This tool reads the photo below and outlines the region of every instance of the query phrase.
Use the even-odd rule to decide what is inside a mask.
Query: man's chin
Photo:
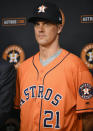
[[[47,43],[47,42],[42,40],[38,42],[40,46],[41,45],[43,46],[48,44]]]

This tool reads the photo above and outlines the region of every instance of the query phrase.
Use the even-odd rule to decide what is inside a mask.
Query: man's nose
[[[39,32],[43,32],[44,30],[44,26],[45,25],[41,24],[39,26]]]

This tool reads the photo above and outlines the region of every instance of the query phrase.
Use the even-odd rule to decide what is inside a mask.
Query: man
[[[59,8],[54,4],[44,1],[42,4],[42,2],[34,8],[34,12],[32,17],[28,20],[34,24],[35,36],[37,41],[39,45],[40,52],[23,62],[19,67],[17,75],[17,85],[16,89],[17,92],[15,102],[15,108],[20,109],[20,131],[77,131],[83,131],[81,130],[89,131],[92,126],[93,122],[91,120],[93,116],[91,112],[93,112],[93,81],[92,76],[86,67],[83,63],[78,57],[62,48],[60,48],[59,41],[59,36],[61,32],[62,28],[62,17]],[[87,121],[90,124],[86,124]]]
[[[6,130],[4,129],[5,127],[5,122],[11,117],[11,113],[14,105],[14,98],[16,86],[16,71],[13,65],[8,63],[8,62],[3,59],[0,57],[0,131],[2,130],[2,131]]]

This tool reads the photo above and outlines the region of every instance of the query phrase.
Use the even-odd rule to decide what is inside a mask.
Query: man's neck
[[[55,54],[60,48],[60,46],[58,45],[55,47],[43,47],[45,46],[41,47],[40,48],[40,59],[44,60],[43,61],[47,60],[47,59]]]

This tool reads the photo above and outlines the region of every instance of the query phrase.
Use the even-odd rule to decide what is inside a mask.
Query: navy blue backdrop
[[[26,59],[34,54],[38,51],[38,45],[35,40],[33,30],[33,25],[27,22],[27,20],[32,14],[33,4],[34,4],[40,0],[33,1],[35,0],[25,1],[11,1],[1,1],[0,6],[0,55],[10,62],[12,62],[16,65],[19,61],[19,65],[24,59]],[[64,48],[77,55],[83,60],[88,67],[91,73],[93,74],[93,0],[69,0],[71,1],[65,0],[47,0],[57,3],[57,5],[61,8],[63,13],[64,25],[63,30],[60,37],[60,44],[62,48]],[[16,59],[13,59],[13,55],[10,54],[17,54],[15,55]]]

